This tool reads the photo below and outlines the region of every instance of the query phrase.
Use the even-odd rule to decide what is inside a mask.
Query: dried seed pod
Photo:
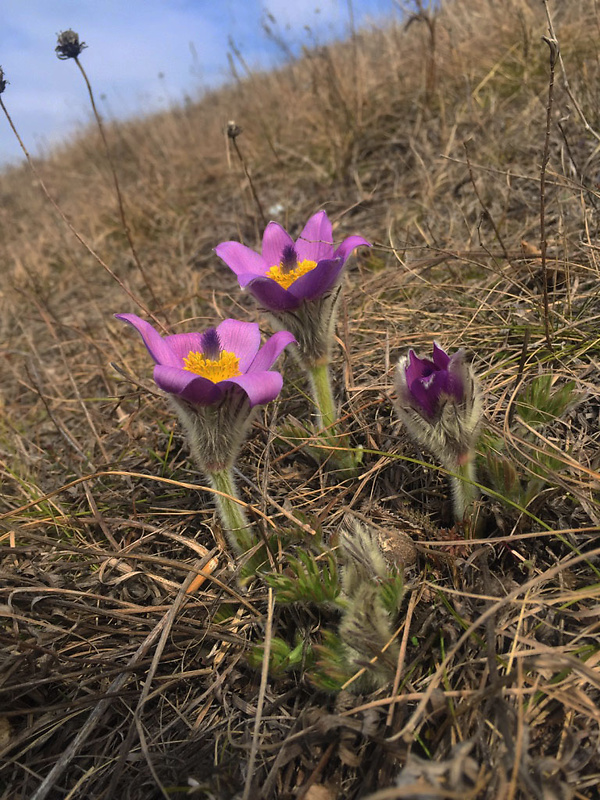
[[[55,51],[59,59],[64,60],[72,58],[77,58],[87,45],[83,42],[79,42],[79,36],[72,28],[58,34],[58,42]]]
[[[402,531],[394,529],[378,529],[377,532],[380,547],[386,561],[389,565],[400,569],[409,567],[415,564],[417,556],[416,546],[411,538],[407,534]]]

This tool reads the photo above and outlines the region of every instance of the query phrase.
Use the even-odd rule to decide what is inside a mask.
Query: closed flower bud
[[[411,350],[408,355],[401,358],[398,364],[395,377],[395,387],[397,394],[396,408],[411,437],[440,461],[443,467],[451,473],[450,478],[453,488],[455,518],[460,521],[477,496],[474,467],[475,448],[482,416],[482,400],[478,382],[471,367],[465,362],[465,352],[461,349],[450,356],[434,342],[432,359],[420,358]]]
[[[350,529],[344,532],[340,539],[340,555],[342,563],[342,585],[344,593],[350,597],[355,594],[362,583],[371,584],[379,579],[387,577],[388,569],[376,534],[353,519],[350,523]]]
[[[339,630],[339,635],[345,647],[348,660],[354,670],[365,668],[364,680],[357,685],[382,686],[392,679],[397,662],[398,644],[394,639],[395,621],[403,593],[401,576],[397,569],[388,567],[376,532],[354,520],[348,519],[348,529],[341,534],[339,551],[342,568],[342,597],[344,604]]]
[[[465,352],[461,349],[450,356],[434,342],[432,359],[420,359],[412,350],[398,362],[395,378],[395,386],[398,397],[397,410],[409,433],[416,441],[438,458],[450,470],[471,460],[481,420],[482,410],[481,395],[476,378],[471,368],[465,361]]]

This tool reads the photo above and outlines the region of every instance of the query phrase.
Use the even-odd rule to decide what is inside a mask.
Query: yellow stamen
[[[298,278],[314,269],[318,263],[310,260],[304,260],[297,263],[296,267],[289,271],[285,272],[281,263],[273,266],[267,271],[266,276],[273,279],[285,289],[288,289],[291,284],[295,282]]]
[[[201,352],[190,351],[184,359],[184,369],[206,378],[214,383],[238,376],[242,374],[239,368],[239,359],[233,352],[223,351],[222,350],[217,360],[206,359]]]

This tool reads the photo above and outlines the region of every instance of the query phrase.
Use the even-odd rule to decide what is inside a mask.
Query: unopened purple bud
[[[221,342],[216,328],[209,328],[202,334],[201,339],[202,354],[206,359],[214,361],[219,359],[222,349]]]
[[[438,457],[446,466],[459,465],[470,459],[474,448],[482,413],[481,397],[474,374],[465,360],[465,353],[461,349],[449,356],[439,345],[434,344],[432,358],[419,358],[412,350],[399,361],[395,378],[395,386],[398,396],[397,409],[411,436]]]
[[[404,367],[404,379],[399,375],[398,382],[402,382],[402,398],[431,423],[438,418],[445,404],[450,400],[458,404],[464,403],[465,389],[463,374],[463,351],[458,351],[451,358],[435,342],[432,360],[419,358],[413,350],[409,351],[408,362]]]

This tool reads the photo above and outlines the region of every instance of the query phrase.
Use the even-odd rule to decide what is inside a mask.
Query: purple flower
[[[434,342],[432,359],[419,358],[412,350],[399,360],[395,377],[395,386],[398,397],[396,404],[398,415],[405,425],[409,434],[417,443],[431,452],[449,472],[453,493],[454,514],[457,521],[462,522],[478,497],[478,490],[475,481],[475,461],[477,440],[483,414],[482,397],[479,382],[470,366],[465,362],[465,354],[462,348],[450,356]]]
[[[482,416],[482,398],[478,380],[465,359],[465,354],[462,348],[450,356],[434,342],[432,360],[417,357],[412,350],[398,362],[395,378],[395,386],[398,397],[396,408],[410,435],[424,447],[437,456],[445,467],[453,471],[472,460]]]
[[[432,359],[420,358],[412,350],[399,366],[398,387],[401,399],[428,420],[433,421],[439,418],[443,407],[449,400],[458,405],[463,404],[465,399],[465,388],[466,379],[464,359],[464,351],[460,350],[450,356],[434,342]]]
[[[270,402],[279,394],[283,382],[281,374],[270,369],[286,346],[295,341],[293,335],[285,330],[272,335],[262,348],[258,324],[228,319],[202,333],[184,333],[162,337],[150,324],[134,314],[116,314],[116,318],[123,320],[133,326],[141,336],[156,365],[154,369],[154,380],[162,390],[195,406],[216,406],[235,385],[247,396],[249,408]]]
[[[294,311],[305,301],[311,301],[323,296],[338,284],[345,262],[353,250],[359,246],[371,246],[367,240],[360,236],[349,236],[335,249],[333,242],[332,226],[325,211],[319,211],[309,219],[296,242],[290,236],[277,222],[270,222],[264,231],[261,255],[238,242],[230,241],[219,244],[215,249],[216,254],[237,274],[240,287],[248,289],[264,307],[274,312]]]

